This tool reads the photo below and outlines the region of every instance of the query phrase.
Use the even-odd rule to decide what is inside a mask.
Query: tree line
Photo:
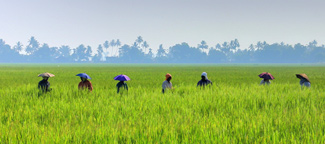
[[[315,40],[306,45],[298,44],[292,45],[286,44],[282,42],[270,44],[266,42],[258,42],[255,44],[251,44],[247,49],[239,49],[240,45],[237,39],[222,43],[211,47],[204,41],[203,41],[195,47],[191,47],[186,43],[177,44],[166,49],[161,44],[155,53],[147,42],[140,35],[132,45],[122,44],[119,39],[104,42],[99,44],[97,48],[93,48],[82,44],[75,48],[72,48],[66,45],[62,45],[61,47],[51,47],[45,43],[41,44],[33,37],[29,38],[28,45],[24,46],[21,42],[17,42],[14,46],[7,45],[4,40],[0,38],[0,62],[3,63],[325,63],[325,45],[320,46]]]

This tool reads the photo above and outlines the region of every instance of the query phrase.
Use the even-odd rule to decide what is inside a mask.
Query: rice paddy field
[[[325,143],[325,66],[289,65],[97,65],[69,64],[61,65],[49,64],[25,65],[1,64],[0,69],[0,143],[321,143]],[[37,84],[42,79],[36,76],[44,72],[54,73],[55,77],[48,79],[53,90],[46,94],[41,94],[37,88]],[[83,72],[89,74],[94,88],[93,92],[79,91],[77,86],[81,79],[75,75]],[[127,83],[130,91],[116,94],[116,87],[117,81],[113,81],[114,75],[125,74],[132,78]],[[257,75],[263,72],[270,72],[275,78],[270,86],[259,86],[260,79]],[[196,87],[202,72],[207,72],[209,79],[213,82],[213,86],[202,89]],[[171,81],[175,90],[169,90],[163,95],[161,91],[161,86],[167,72],[173,76]],[[311,88],[301,88],[298,80],[294,75],[299,73],[306,73],[311,81]]]

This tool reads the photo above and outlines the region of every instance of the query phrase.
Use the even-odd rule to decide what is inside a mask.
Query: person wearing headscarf
[[[81,90],[87,89],[91,92],[93,89],[92,83],[86,78],[82,77],[80,77],[81,79],[81,81],[78,85],[78,89]]]
[[[212,82],[208,79],[206,71],[205,73],[204,71],[201,75],[201,79],[197,84],[197,86],[203,87],[202,86],[204,87],[208,85],[212,85]]]
[[[117,88],[117,93],[119,93],[121,88],[122,88],[127,91],[128,91],[128,85],[124,82],[126,81],[119,81],[116,86]]]
[[[47,92],[51,91],[50,87],[50,83],[48,81],[49,77],[43,76],[42,75],[43,80],[41,80],[38,84],[38,89],[39,89],[43,92]]]
[[[163,82],[162,87],[162,93],[165,93],[166,89],[172,89],[172,83],[170,82],[172,78],[171,74],[167,73],[165,77],[166,77],[166,80]]]

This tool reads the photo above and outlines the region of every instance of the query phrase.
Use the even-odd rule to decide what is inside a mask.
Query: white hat
[[[56,76],[50,73],[46,72],[46,73],[39,74],[38,77],[53,77]]]
[[[208,73],[204,72],[200,75],[203,76],[207,79],[208,77],[207,78],[207,74]]]

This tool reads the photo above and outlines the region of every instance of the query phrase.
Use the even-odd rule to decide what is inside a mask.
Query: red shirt
[[[90,81],[86,80],[87,81],[81,81],[78,86],[79,89],[83,89],[88,88],[90,92],[91,91],[92,91],[93,89],[92,85]]]

